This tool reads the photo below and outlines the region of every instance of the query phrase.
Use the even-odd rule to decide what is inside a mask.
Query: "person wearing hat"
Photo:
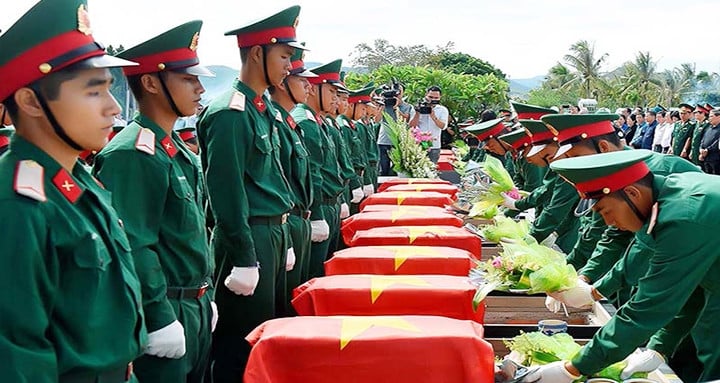
[[[242,63],[239,76],[230,89],[210,102],[199,119],[196,127],[211,210],[215,221],[211,242],[211,251],[217,263],[216,277],[224,283],[216,288],[215,296],[220,316],[213,338],[212,355],[212,370],[214,383],[241,381],[251,346],[244,339],[249,332],[263,322],[276,317],[286,301],[286,271],[288,257],[292,258],[292,246],[289,236],[287,221],[293,206],[291,187],[284,176],[280,159],[279,136],[276,125],[281,116],[264,93],[270,86],[279,86],[292,68],[290,60],[296,49],[305,49],[296,39],[295,28],[300,10],[300,6],[292,6],[276,14],[224,34],[236,37]]]
[[[513,156],[515,172],[514,182],[520,190],[528,191],[532,191],[542,186],[544,177],[547,172],[548,168],[534,165],[529,163],[524,155],[526,150],[531,144],[531,139],[523,127],[518,124],[516,129],[509,133],[504,134],[498,137],[500,141],[510,146],[509,152]],[[493,144],[492,146],[488,146],[488,150],[501,150],[502,146]]]
[[[334,139],[330,137],[332,127],[328,125],[323,115],[337,108],[337,91],[342,85],[339,79],[341,60],[336,60],[309,70],[318,76],[309,78],[310,86],[307,101],[299,104],[292,110],[291,115],[303,133],[302,137],[308,151],[310,160],[310,173],[317,176],[313,181],[314,198],[311,210],[311,240],[309,268],[309,279],[324,275],[323,264],[331,250],[337,245],[339,229],[340,205],[338,199],[341,195],[345,186],[339,161],[339,152]]]
[[[147,338],[143,317],[140,286],[123,224],[110,202],[110,194],[77,160],[83,150],[100,150],[105,144],[119,106],[110,92],[112,77],[109,69],[138,64],[106,55],[103,46],[94,40],[86,0],[40,0],[16,21],[0,38],[0,99],[16,129],[7,152],[0,157],[0,207],[7,222],[0,231],[3,253],[0,264],[6,289],[0,300],[0,347],[4,361],[0,366],[0,376],[6,382],[126,382],[132,378],[132,361],[141,354]]]
[[[377,190],[379,171],[380,150],[378,144],[378,137],[382,122],[384,106],[384,98],[371,94],[371,103],[366,104],[367,116],[363,119],[363,123],[366,128],[366,138],[363,140],[366,146],[366,151],[368,158],[368,164],[363,175],[363,192],[365,197],[373,194]]]
[[[692,133],[689,156],[690,161],[704,169],[704,164],[700,157],[700,147],[702,139],[706,130],[710,125],[708,118],[710,110],[706,109],[704,105],[698,104],[694,111],[695,127]]]
[[[93,172],[112,193],[113,204],[125,225],[143,292],[143,304],[149,339],[144,355],[135,361],[135,372],[140,381],[173,382],[202,382],[210,350],[212,311],[210,288],[212,269],[205,228],[204,199],[204,184],[199,158],[187,149],[173,126],[177,119],[194,114],[204,90],[197,76],[214,76],[206,67],[200,66],[196,52],[202,21],[195,20],[176,27],[120,53],[118,57],[140,63],[138,67],[125,67],[124,73],[140,109],[134,118],[95,158]]]
[[[634,232],[645,232],[653,238],[655,247],[646,274],[638,282],[637,292],[590,341],[569,361],[560,361],[543,366],[524,381],[553,382],[571,382],[581,375],[590,375],[611,364],[623,359],[681,313],[695,323],[690,332],[697,348],[697,357],[703,365],[699,382],[720,378],[720,334],[716,330],[720,306],[720,297],[716,294],[717,276],[720,271],[718,248],[720,241],[717,233],[720,228],[716,218],[720,211],[720,180],[713,176],[694,173],[673,174],[666,176],[653,174],[645,162],[652,154],[645,150],[627,150],[560,160],[552,164],[553,169],[573,184],[583,198],[596,200],[593,209],[601,214],[608,225]],[[589,303],[600,295],[595,289],[579,286],[574,293],[578,302],[584,300]],[[662,360],[651,344],[646,355],[648,362],[645,371],[653,370]],[[702,307],[688,310],[693,294],[702,295]],[[680,238],[695,238],[690,243]]]
[[[337,107],[324,115],[326,125],[334,129],[328,129],[329,137],[333,140],[338,152],[338,161],[341,171],[341,175],[344,182],[344,189],[339,198],[340,205],[339,209],[340,213],[340,220],[344,219],[350,216],[350,203],[359,203],[363,196],[361,176],[357,174],[354,168],[350,144],[346,139],[344,131],[344,126],[340,125],[337,119],[347,109],[348,105],[349,90],[343,84],[344,73],[340,71],[339,75],[340,81],[337,87]],[[338,228],[338,237],[335,241],[335,246],[331,246],[329,255],[332,255],[342,242],[339,237],[340,233]]]
[[[489,152],[494,156],[501,161],[504,167],[513,179],[515,178],[515,172],[511,150],[510,146],[500,141],[498,137],[506,132],[505,118],[497,118],[495,119],[483,122],[464,128],[465,131],[474,135],[483,146],[484,150]]]
[[[700,153],[699,158],[703,161],[704,167],[704,171],[709,174],[720,174],[720,109],[711,109],[709,113],[709,125],[704,134],[700,146]]]
[[[371,101],[369,95],[373,88],[367,87],[359,90],[350,91],[347,98],[344,102],[346,104],[343,113],[338,115],[337,121],[342,128],[345,143],[348,145],[352,164],[359,181],[364,185],[364,172],[368,165],[367,154],[363,140],[367,137],[366,133],[367,129],[360,121],[366,114],[366,103]],[[362,186],[356,190],[352,190],[350,198],[350,211],[352,215],[359,211],[359,202],[363,199],[364,195]],[[343,97],[341,97],[341,104],[338,109],[342,110]]]
[[[677,155],[684,158],[688,158],[690,147],[690,139],[695,128],[695,124],[691,119],[694,108],[688,104],[684,103],[679,105],[679,113],[680,121],[675,123],[672,134],[672,140],[669,154]]]
[[[305,68],[304,59],[304,50],[297,49],[291,58],[291,69],[289,74],[279,85],[270,87],[269,91],[273,104],[280,114],[281,119],[276,122],[280,140],[280,161],[283,166],[283,174],[288,181],[292,192],[293,207],[288,218],[289,233],[292,241],[293,252],[288,254],[286,265],[287,275],[287,298],[292,297],[292,290],[309,279],[309,269],[311,238],[310,209],[313,204],[313,183],[321,183],[320,173],[310,173],[310,160],[308,151],[302,139],[303,132],[290,113],[297,105],[305,103],[308,97],[310,85],[308,79],[318,76]],[[294,313],[288,299],[286,303],[286,310],[288,314]],[[319,179],[313,182],[314,177]]]
[[[606,225],[601,215],[592,211],[586,201],[582,200],[575,214],[580,216],[581,224],[580,235],[573,251],[568,254],[568,263],[572,264],[579,272],[580,277],[586,282],[595,282],[602,278],[624,254],[644,254],[650,249],[647,238],[637,238],[628,251],[634,234]],[[585,156],[599,153],[626,150],[630,149],[624,146],[612,123],[619,116],[611,114],[604,115],[548,115],[541,118],[543,122],[554,127],[558,132],[558,140],[561,145],[556,154],[556,158]],[[655,174],[664,175],[686,172],[699,172],[698,168],[685,159],[654,153],[645,162]],[[603,291],[607,297],[611,296],[611,291]]]
[[[373,96],[374,85],[371,82],[361,89],[359,94],[352,93],[348,103],[355,105],[353,111],[357,120],[354,121],[359,141],[360,139],[361,149],[366,159],[366,165],[362,174],[363,192],[364,198],[374,193],[378,175],[378,166],[379,152],[376,133],[377,131],[373,125],[372,117],[374,117],[382,107],[377,105]]]

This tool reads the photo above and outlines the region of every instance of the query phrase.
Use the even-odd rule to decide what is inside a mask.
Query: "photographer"
[[[384,112],[397,122],[399,118],[407,123],[413,117],[415,113],[411,105],[403,101],[404,85],[393,78],[391,83],[383,85],[381,89],[381,93],[384,104]],[[377,142],[379,150],[380,160],[379,162],[380,170],[379,176],[387,176],[391,175],[392,168],[388,154],[388,152],[392,147],[391,141],[384,125],[382,125],[379,133]]]
[[[430,132],[433,137],[432,145],[429,153],[429,157],[433,163],[437,163],[440,154],[441,138],[440,140],[441,132],[446,129],[448,125],[449,111],[445,106],[440,105],[441,89],[437,86],[432,86],[427,89],[425,97],[421,100],[415,108],[417,113],[410,119],[410,127],[419,127],[421,131]]]

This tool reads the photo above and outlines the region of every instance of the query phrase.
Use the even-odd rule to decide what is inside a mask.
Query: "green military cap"
[[[557,132],[551,127],[546,126],[542,121],[529,119],[528,120],[522,119],[517,121],[526,129],[526,133],[530,136],[533,147],[528,151],[527,158],[535,155],[541,151],[550,143],[557,141]]]
[[[551,109],[533,105],[519,103],[511,101],[512,108],[514,109],[517,114],[518,120],[522,119],[529,120],[539,120],[543,115],[557,113]]]
[[[497,119],[490,120],[472,125],[463,129],[470,133],[471,133],[477,137],[479,141],[484,141],[489,139],[495,137],[499,136],[505,130],[505,126],[502,122],[504,118],[495,118]]]
[[[338,93],[348,94],[349,96],[350,91],[346,86],[344,81],[345,79],[346,72],[344,71],[340,71],[339,74],[339,78],[340,82],[342,85],[342,87],[338,87]]]
[[[559,157],[571,149],[573,145],[585,139],[616,132],[612,122],[620,117],[615,114],[552,114],[541,117],[541,121],[554,129],[557,133],[557,138],[560,145],[555,157]]]
[[[694,110],[694,107],[691,105],[687,103],[682,103],[677,107],[680,108],[684,107],[691,110]]]
[[[104,68],[128,66],[137,64],[107,55],[103,46],[94,40],[90,21],[85,0],[41,0],[12,25],[0,38],[0,101],[4,100],[21,88],[27,86],[49,74],[59,71],[72,65],[82,68]]]
[[[697,104],[694,110],[694,112],[697,112],[704,113],[706,116],[709,115],[710,109],[708,109],[702,104]]]
[[[597,199],[635,183],[651,172],[644,161],[651,156],[651,152],[647,150],[623,150],[614,152],[604,153],[558,160],[550,164],[550,168],[574,186],[583,199]]]
[[[712,104],[707,103],[703,106],[709,111],[711,111],[716,108],[711,105]]]
[[[527,146],[531,145],[531,138],[527,133],[525,129],[520,126],[519,129],[516,129],[509,133],[504,134],[498,137],[502,141],[510,145],[513,149],[518,150]]]
[[[321,84],[328,83],[340,89],[346,90],[347,89],[340,80],[340,73],[342,65],[342,59],[338,59],[323,65],[311,69],[309,70],[318,76],[309,79],[310,84]]]
[[[296,39],[296,29],[298,22],[298,18],[300,11],[300,6],[295,5],[264,19],[254,22],[249,25],[225,33],[226,36],[234,35],[237,39],[239,48],[244,48],[261,45],[286,44],[299,49],[306,49],[304,45],[300,44]]]
[[[348,102],[352,104],[356,103],[360,103],[367,104],[372,102],[372,98],[371,95],[374,89],[374,86],[368,86],[357,90],[353,90],[349,91],[349,95]]]
[[[309,78],[310,77],[317,77],[317,75],[305,68],[304,58],[305,54],[305,50],[301,49],[296,49],[294,53],[291,57],[291,69],[289,75]],[[306,43],[302,42],[300,44],[304,47]]]
[[[187,73],[192,75],[214,77],[212,72],[199,64],[197,53],[200,32],[203,22],[198,20],[185,23],[140,44],[117,54],[117,57],[138,62],[140,66],[124,68],[125,75],[129,76],[167,71],[171,71]]]

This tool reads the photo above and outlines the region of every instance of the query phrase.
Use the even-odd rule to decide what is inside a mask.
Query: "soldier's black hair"
[[[139,101],[142,99],[143,91],[141,80],[142,74],[137,75],[129,76],[127,78],[128,85],[136,100]]]
[[[603,140],[607,141],[611,144],[619,147],[621,144],[621,139],[616,132],[613,132],[580,141],[575,145],[581,145],[589,149],[598,150],[598,143]]]

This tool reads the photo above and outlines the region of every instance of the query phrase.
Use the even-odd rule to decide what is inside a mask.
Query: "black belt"
[[[206,282],[205,284],[198,288],[169,287],[167,287],[167,297],[170,299],[200,299],[206,292],[209,286]]]
[[[96,374],[91,373],[85,374],[79,373],[60,376],[59,381],[63,383],[91,383],[104,382],[102,383],[110,382],[123,383],[129,381],[133,371],[132,363],[130,363],[125,367],[124,367]]]
[[[250,225],[277,225],[286,224],[289,213],[286,213],[278,216],[266,217],[249,217],[248,221]]]
[[[305,219],[309,219],[310,215],[311,215],[311,211],[307,210],[300,210],[299,208],[295,207],[290,211],[290,214],[301,217],[301,218]]]

